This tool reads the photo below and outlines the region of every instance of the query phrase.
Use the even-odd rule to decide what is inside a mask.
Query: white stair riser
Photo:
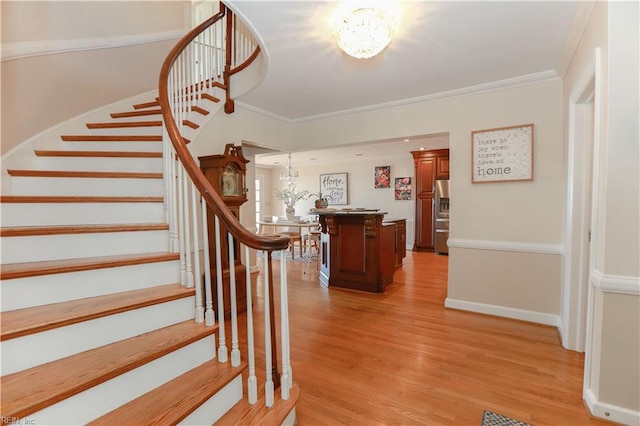
[[[79,135],[149,135],[158,136],[162,134],[162,126],[153,126],[151,127],[129,127],[107,128],[87,128]],[[158,121],[158,118],[140,118],[135,121]],[[112,124],[112,121],[108,122]]]
[[[161,328],[176,324],[194,318],[194,296],[108,316],[9,340],[2,342],[2,375],[14,373],[42,364],[56,360]]]
[[[58,425],[85,424],[152,390],[215,357],[215,336],[209,336],[183,348],[133,370],[64,400],[59,403],[28,416],[36,424]]]
[[[138,152],[162,152],[162,142],[85,142],[87,141],[79,142],[73,142],[65,141],[63,144],[63,149],[67,150],[88,151],[104,151],[111,152],[115,151]]]
[[[215,423],[219,419],[238,402],[242,399],[243,394],[242,389],[243,385],[242,380],[242,375],[239,375],[225,386],[188,416],[179,423],[181,425],[199,425]]]
[[[79,178],[53,177],[12,177],[12,195],[48,195],[52,196],[65,195],[92,196],[163,196],[163,179],[117,178]]]
[[[96,296],[146,288],[180,282],[180,267],[179,260],[135,265],[55,274],[3,280],[2,285],[2,311],[26,308]]]
[[[115,203],[3,203],[2,208],[2,227],[22,226],[73,225],[102,224],[153,223],[160,223],[164,221],[164,210],[163,203],[157,202],[142,202],[138,203],[119,202]]]
[[[162,158],[148,158],[92,157],[48,157],[40,156],[38,160],[39,169],[46,170],[75,171],[95,171],[118,172],[124,171],[129,172],[162,172],[163,162]]]
[[[108,120],[103,120],[106,121],[114,123],[136,122],[143,121],[153,121],[162,120],[162,116],[161,112],[156,114],[152,114],[136,116],[128,117],[121,117],[113,118],[110,116]],[[159,110],[159,106],[151,108],[149,108],[141,111]],[[134,110],[129,110],[128,112],[134,112]],[[126,112],[128,111],[119,111],[122,112]]]
[[[125,254],[160,252],[169,251],[169,239],[168,230],[156,230],[152,231],[143,231],[73,234],[8,237],[0,239],[2,246],[2,263],[13,263],[81,258]]]

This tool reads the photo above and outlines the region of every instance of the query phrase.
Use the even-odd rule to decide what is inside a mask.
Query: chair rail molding
[[[519,242],[505,241],[481,240],[453,238],[449,238],[448,245],[451,248],[456,248],[499,251],[516,252],[539,254],[545,254],[562,255],[566,252],[564,246],[560,244],[540,243]]]
[[[591,274],[590,280],[593,285],[604,293],[613,293],[640,296],[640,277],[613,275],[604,274],[598,270],[594,270]]]

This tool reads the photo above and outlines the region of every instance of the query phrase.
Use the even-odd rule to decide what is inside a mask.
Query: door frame
[[[599,169],[600,158],[601,100],[601,61],[600,50],[596,49],[593,57],[569,97],[568,124],[568,155],[566,193],[566,208],[564,238],[565,250],[563,265],[563,283],[561,325],[562,345],[567,349],[588,353],[585,362],[585,375],[588,369],[590,338],[592,331],[590,307],[592,295],[590,281],[595,265],[595,252],[594,247],[597,240],[597,217]]]

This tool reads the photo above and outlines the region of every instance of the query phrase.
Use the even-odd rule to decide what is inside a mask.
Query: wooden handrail
[[[254,234],[242,225],[226,206],[222,199],[201,171],[187,148],[171,110],[169,102],[169,76],[172,67],[180,55],[198,35],[226,16],[226,6],[218,13],[204,21],[189,32],[175,45],[166,58],[161,69],[159,80],[159,101],[167,133],[178,156],[184,168],[212,212],[216,214],[235,238],[244,244],[254,249],[271,251],[287,249],[289,243],[289,238],[285,236],[268,236]]]

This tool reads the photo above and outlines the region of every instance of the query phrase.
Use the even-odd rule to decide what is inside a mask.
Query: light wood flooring
[[[481,425],[483,410],[489,410],[534,425],[584,425],[609,424],[590,418],[582,400],[584,354],[562,349],[556,328],[443,308],[447,290],[447,256],[410,252],[384,295],[327,288],[319,284],[314,262],[305,274],[302,262],[288,262],[291,354],[294,381],[300,386],[301,392],[297,407],[298,425]],[[262,286],[258,285],[253,297],[258,304],[254,309],[255,315],[262,315]],[[262,274],[253,274],[254,287],[262,282]],[[259,370],[263,370],[263,357],[259,355]],[[278,261],[274,261],[275,277],[279,269]]]

